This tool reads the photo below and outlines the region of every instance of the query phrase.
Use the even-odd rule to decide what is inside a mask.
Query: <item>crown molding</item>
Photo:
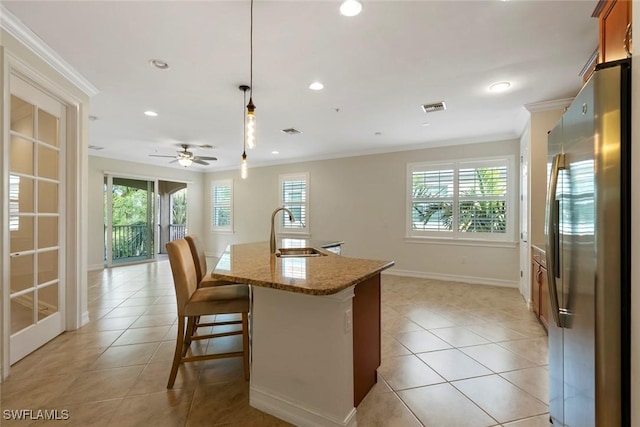
[[[89,97],[95,96],[100,91],[85,78],[24,24],[3,5],[0,3],[0,28],[16,39],[47,64],[78,88]]]
[[[534,103],[526,104],[523,106],[531,113],[547,111],[562,109],[566,109],[570,105],[574,98],[565,98],[563,99],[553,100]]]

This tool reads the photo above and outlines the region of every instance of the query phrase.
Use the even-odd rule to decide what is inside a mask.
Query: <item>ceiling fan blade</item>
[[[209,165],[209,163],[204,161],[199,158],[195,158],[191,160],[193,161],[193,162],[198,164],[205,165]]]
[[[172,164],[170,163],[175,163],[179,161],[179,159],[175,159],[172,161],[168,163]]]
[[[155,157],[171,158],[175,158],[177,156],[171,155],[170,156],[164,155],[156,155],[152,154],[148,156]]]
[[[202,160],[210,160],[214,161],[218,159],[216,157],[202,156],[195,156],[195,158]]]

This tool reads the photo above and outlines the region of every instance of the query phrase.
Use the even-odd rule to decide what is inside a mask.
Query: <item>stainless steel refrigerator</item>
[[[549,373],[550,385],[549,404],[551,420],[555,426],[582,427],[624,427],[630,425],[630,221],[630,148],[631,60],[623,60],[600,65],[548,136],[548,183],[546,225],[546,249],[549,291]]]

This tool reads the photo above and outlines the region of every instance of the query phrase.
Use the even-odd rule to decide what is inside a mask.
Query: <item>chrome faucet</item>
[[[288,212],[290,221],[295,222],[296,220],[294,214],[288,209],[284,207],[279,207],[274,210],[272,214],[271,222],[270,241],[270,253],[275,255],[276,249],[276,243],[274,226],[275,218],[277,212],[282,210]]]

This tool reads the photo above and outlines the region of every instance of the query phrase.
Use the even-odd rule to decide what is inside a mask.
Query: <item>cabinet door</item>
[[[541,269],[540,265],[536,262],[532,262],[532,270],[531,268],[532,274],[532,305],[534,313],[538,316],[540,315],[540,311],[539,307],[540,303],[540,281]]]
[[[599,16],[600,30],[600,62],[606,62],[626,58],[625,44],[627,41],[627,26],[631,21],[631,8],[632,2],[627,0],[608,0],[606,4],[603,8]],[[631,50],[631,46],[627,47]]]
[[[540,310],[539,314],[541,322],[542,322],[546,329],[548,329],[549,307],[549,294],[547,278],[547,269],[540,266]]]

